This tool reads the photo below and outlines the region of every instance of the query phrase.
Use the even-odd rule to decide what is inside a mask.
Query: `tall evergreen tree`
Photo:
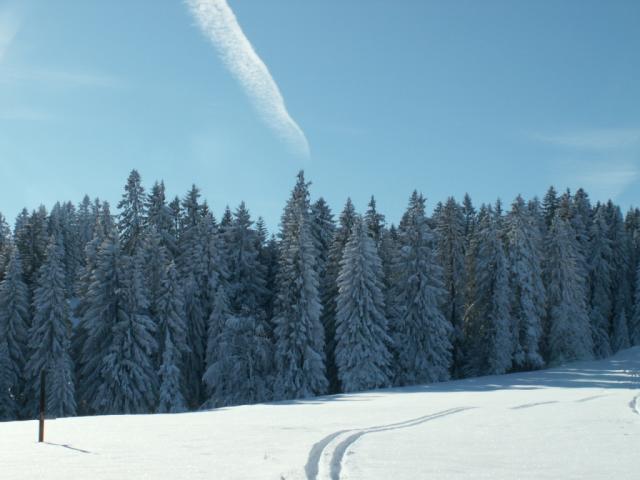
[[[556,190],[553,186],[550,186],[542,201],[542,214],[544,218],[546,228],[549,229],[550,228],[557,209],[559,205],[559,201]]]
[[[395,347],[396,366],[395,370],[395,384],[406,385],[448,380],[451,361],[451,348],[450,337],[452,328],[439,309],[445,292],[442,286],[442,271],[437,263],[433,236],[425,215],[425,199],[414,190],[407,210],[403,216],[398,232],[398,257],[395,263],[395,295],[398,300],[397,318],[392,319],[392,337]]]
[[[115,307],[115,316],[111,321],[111,330],[104,348],[100,359],[98,369],[101,380],[91,406],[99,413],[113,414],[120,413],[148,413],[154,411],[157,394],[157,377],[152,358],[158,346],[155,337],[156,326],[148,316],[148,300],[143,277],[143,255],[139,253],[132,257],[117,255],[118,243],[111,245],[107,241],[105,246],[112,251],[105,252],[106,270],[115,273],[115,279],[119,286],[107,303],[107,309]]]
[[[325,334],[326,369],[330,392],[338,392],[339,386],[334,352],[335,350],[335,336],[336,304],[338,292],[337,280],[340,269],[340,264],[346,244],[351,234],[356,217],[355,209],[349,197],[340,215],[338,225],[333,236],[325,271],[325,283],[322,290],[323,295],[322,300],[323,308],[321,318]]]
[[[590,280],[589,285],[589,313],[594,349],[594,353],[597,358],[604,358],[611,355],[611,347],[609,335],[610,327],[610,319],[612,315],[612,268],[613,264],[611,242],[608,236],[608,229],[604,209],[598,205],[590,231],[588,264]]]
[[[127,254],[133,254],[137,249],[142,241],[146,213],[145,208],[145,195],[141,180],[140,174],[134,169],[130,173],[125,186],[125,192],[117,206],[121,211],[118,217],[117,225],[123,252]]]
[[[387,347],[390,343],[384,305],[382,265],[373,239],[368,234],[367,227],[361,220],[357,219],[344,251],[338,281],[339,294],[337,300],[336,323],[336,348],[335,352],[338,375],[343,391],[348,392],[383,387],[389,385],[390,365],[391,357]]]
[[[47,377],[47,412],[58,417],[76,415],[76,406],[73,369],[70,351],[70,343],[71,327],[68,304],[66,296],[66,285],[63,258],[64,250],[60,240],[52,236],[46,252],[46,259],[38,274],[38,282],[34,294],[34,318],[29,333],[29,359],[25,367],[26,375],[30,380],[31,393],[29,411],[34,416],[37,411],[37,400],[40,387],[40,373],[45,370]]]
[[[466,362],[465,370],[470,376],[501,374],[509,370],[512,364],[513,340],[511,325],[509,274],[503,247],[500,237],[495,212],[489,207],[483,207],[480,212],[478,222],[473,240],[473,247],[477,256],[470,274],[473,278],[467,310],[465,317]]]
[[[151,228],[155,230],[159,236],[161,241],[161,245],[169,251],[173,257],[177,254],[177,245],[176,232],[173,227],[174,222],[171,208],[167,205],[165,193],[165,187],[164,182],[155,182],[145,202],[146,218],[146,225],[147,229]]]
[[[547,344],[549,363],[557,363],[591,357],[593,345],[586,302],[586,293],[579,262],[579,252],[576,242],[575,233],[568,220],[562,217],[559,211],[554,217],[546,241],[547,245],[545,273],[547,284],[548,312],[548,333]]]
[[[192,408],[196,408],[201,405],[204,399],[202,388],[202,378],[205,366],[207,309],[205,294],[206,264],[203,260],[205,255],[205,243],[203,239],[204,224],[201,209],[199,190],[194,184],[182,202],[182,208],[183,214],[179,239],[180,254],[177,260],[184,296],[187,326],[187,342],[189,346],[189,351],[186,355],[184,362],[187,389],[186,394],[188,405]]]
[[[158,412],[178,412],[186,410],[186,402],[183,392],[183,385],[182,360],[188,352],[184,304],[176,267],[173,261],[169,261],[165,267],[160,282],[160,287],[156,305],[155,318],[158,328],[158,337],[160,366],[158,371],[159,383],[159,395]]]
[[[466,243],[465,234],[465,220],[463,210],[451,196],[442,207],[438,215],[434,215],[435,230],[437,242],[437,256],[443,271],[443,285],[446,293],[443,305],[443,313],[453,328],[452,343],[453,347],[452,370],[455,377],[459,377],[462,373],[461,369],[464,361],[463,348],[463,325],[466,277],[465,254]]]
[[[284,211],[281,222],[280,258],[277,279],[277,294],[274,311],[274,318],[276,347],[275,356],[277,376],[275,383],[276,396],[280,398],[290,398],[307,397],[324,393],[328,387],[324,365],[324,331],[320,318],[321,308],[318,290],[318,279],[315,267],[315,247],[312,239],[308,185],[302,171],[298,175],[298,180]]]
[[[507,256],[510,282],[512,320],[511,331],[513,338],[513,363],[516,368],[527,369],[540,368],[543,364],[540,348],[543,332],[543,321],[545,314],[545,304],[546,298],[542,275],[542,240],[539,225],[520,195],[512,204],[512,208],[506,219]]]
[[[22,266],[19,251],[9,243],[5,248],[6,261],[3,279],[0,283],[0,411],[0,417],[7,419],[15,418],[23,401],[24,379],[24,366],[26,361],[27,335],[29,324],[29,304],[27,287],[22,278]]]

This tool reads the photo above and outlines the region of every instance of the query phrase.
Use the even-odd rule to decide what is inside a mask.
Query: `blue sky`
[[[146,185],[163,178],[171,195],[183,194],[194,181],[217,213],[245,199],[254,216],[263,215],[274,230],[298,169],[304,168],[312,184],[312,196],[324,195],[337,214],[349,194],[361,211],[372,193],[390,221],[397,221],[413,188],[423,191],[430,203],[469,192],[476,203],[494,201],[498,196],[508,203],[518,194],[541,196],[551,183],[560,188],[585,186],[594,200],[612,197],[624,207],[640,204],[640,1],[531,1],[325,0],[321,2],[242,0],[227,1],[249,42],[270,73],[285,102],[289,117],[300,128],[310,147],[310,157],[300,153],[299,138],[278,134],[278,120],[240,79],[184,1],[0,0],[0,210],[12,220],[22,206],[52,205],[57,199],[79,201],[85,192],[116,203],[130,169],[138,168]]]

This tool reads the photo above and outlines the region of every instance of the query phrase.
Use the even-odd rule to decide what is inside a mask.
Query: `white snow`
[[[0,423],[0,476],[3,480],[44,478],[51,479],[300,479],[464,479],[640,479],[640,347],[634,347],[607,360],[575,363],[555,369],[450,382],[429,386],[373,391],[366,393],[323,397],[311,400],[225,408],[207,412],[161,415],[111,416],[60,419],[46,422],[46,444],[37,444],[37,423],[33,421]]]

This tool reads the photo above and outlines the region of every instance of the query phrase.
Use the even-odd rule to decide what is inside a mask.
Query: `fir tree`
[[[446,292],[443,307],[443,313],[453,328],[452,343],[453,347],[452,370],[456,377],[460,376],[463,363],[463,320],[464,312],[466,276],[465,255],[465,248],[466,240],[464,235],[465,225],[463,210],[451,196],[440,210],[438,215],[434,215],[438,260],[443,270],[443,286]]]
[[[145,198],[144,189],[141,184],[141,178],[136,169],[131,171],[125,186],[125,192],[117,206],[121,211],[118,217],[117,225],[123,252],[129,254],[133,254],[141,244],[146,214],[144,202]]]
[[[540,348],[543,332],[543,321],[545,314],[545,292],[542,275],[542,239],[537,220],[527,206],[520,195],[512,204],[512,208],[506,219],[506,235],[511,297],[512,324],[510,328],[513,338],[513,362],[516,368],[531,369],[540,368],[543,364]]]
[[[590,230],[589,255],[588,262],[590,279],[589,302],[589,313],[594,349],[594,353],[597,358],[604,358],[611,355],[611,348],[609,334],[610,319],[612,315],[612,303],[611,299],[612,287],[612,255],[611,242],[609,238],[604,209],[599,206],[596,210],[595,216]]]
[[[179,269],[184,296],[187,327],[187,341],[190,351],[185,355],[184,365],[185,379],[187,387],[186,396],[188,404],[191,408],[198,408],[204,399],[202,388],[202,378],[205,367],[206,337],[206,321],[207,317],[205,291],[206,271],[206,264],[203,260],[205,255],[205,243],[203,237],[203,228],[204,224],[199,201],[200,193],[198,188],[194,184],[182,202],[183,217],[181,223],[181,231],[179,239],[180,254],[177,263]]]
[[[145,202],[146,218],[146,225],[147,229],[153,229],[159,235],[161,244],[174,257],[177,253],[177,245],[176,232],[173,228],[174,221],[172,215],[172,211],[166,202],[164,182],[155,182]]]
[[[5,252],[7,259],[4,274],[4,278],[0,284],[0,337],[4,342],[3,348],[7,349],[1,353],[6,356],[2,358],[2,370],[1,374],[3,383],[3,388],[8,386],[11,392],[10,396],[16,410],[23,401],[24,383],[24,367],[26,362],[27,348],[27,333],[30,326],[29,307],[29,296],[27,286],[23,281],[22,266],[20,254],[15,246],[9,244],[6,248]]]
[[[496,215],[490,207],[482,207],[473,240],[477,258],[470,273],[473,279],[465,320],[465,335],[467,348],[466,357],[466,373],[471,376],[501,374],[509,370],[512,364],[513,340],[511,330],[510,295],[507,264],[502,243],[499,236]]]
[[[393,319],[392,332],[396,359],[395,384],[402,385],[443,381],[448,380],[451,361],[451,348],[450,337],[452,330],[450,323],[445,319],[440,309],[441,302],[445,292],[442,286],[442,272],[435,258],[433,235],[427,223],[424,198],[414,191],[407,210],[403,216],[398,233],[398,257],[396,261],[395,294],[398,300],[397,317]]]
[[[334,351],[335,347],[335,331],[336,303],[338,292],[337,280],[344,249],[351,234],[356,217],[355,209],[350,199],[348,199],[339,219],[339,223],[332,240],[325,272],[325,281],[322,300],[323,309],[321,318],[325,334],[325,345],[327,376],[330,392],[337,392],[339,387]]]
[[[573,360],[590,358],[592,354],[592,340],[587,309],[585,288],[579,264],[579,254],[574,232],[568,220],[564,219],[559,212],[554,217],[547,237],[546,270],[548,306],[548,335],[547,344],[549,361],[554,364]]]
[[[25,368],[31,390],[29,411],[35,416],[40,386],[40,375],[43,370],[47,375],[47,410],[50,414],[59,417],[76,415],[76,406],[73,373],[73,366],[70,353],[70,341],[71,327],[68,303],[66,297],[66,285],[63,258],[63,247],[61,241],[52,236],[46,252],[46,260],[39,271],[37,286],[34,293],[34,318],[29,333],[29,359]]]
[[[209,364],[203,379],[210,389],[211,395],[210,399],[205,406],[223,406],[261,402],[271,399],[272,368],[273,356],[272,347],[268,334],[268,328],[265,321],[252,316],[242,316],[228,315],[213,341],[216,345],[216,352],[215,359]]]
[[[324,368],[324,331],[320,318],[321,308],[318,290],[318,279],[315,267],[315,249],[311,232],[310,210],[308,186],[301,171],[298,175],[298,181],[286,206],[282,217],[279,268],[277,276],[277,295],[274,310],[274,318],[276,347],[275,356],[277,376],[275,383],[276,396],[280,398],[292,398],[307,397],[324,393],[328,386]]]
[[[542,202],[542,214],[544,218],[546,229],[550,228],[557,209],[559,205],[559,202],[555,188],[552,186],[550,186],[545,195]]]
[[[160,365],[158,374],[159,380],[159,395],[158,412],[178,412],[186,410],[186,401],[183,394],[182,374],[182,360],[188,349],[186,338],[186,329],[183,297],[175,264],[171,260],[165,267],[160,283],[160,287],[156,304],[155,319],[158,325],[160,353]]]
[[[157,396],[157,377],[152,360],[157,348],[155,333],[156,327],[148,315],[148,300],[143,278],[143,258],[140,253],[132,257],[117,255],[118,243],[116,242],[111,246],[107,243],[107,248],[112,248],[112,252],[105,252],[108,262],[107,269],[115,272],[115,280],[119,285],[105,307],[110,308],[115,306],[115,315],[111,320],[111,330],[100,354],[98,369],[100,380],[96,395],[91,404],[92,408],[99,413],[108,414],[125,413],[147,413],[154,410]]]
[[[390,362],[391,358],[387,346],[391,343],[387,333],[387,320],[385,315],[382,265],[374,241],[368,234],[366,225],[359,218],[354,225],[343,255],[338,281],[339,292],[337,300],[336,323],[336,348],[335,353],[338,375],[343,391],[348,392],[383,387],[389,385]]]

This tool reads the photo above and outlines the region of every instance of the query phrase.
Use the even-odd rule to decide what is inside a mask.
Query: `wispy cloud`
[[[589,165],[586,170],[580,171],[574,175],[578,185],[582,186],[592,193],[595,198],[603,199],[614,199],[624,192],[627,188],[636,182],[640,179],[640,169],[635,164],[625,161],[611,161]]]
[[[562,147],[590,150],[601,150],[622,149],[635,146],[640,144],[640,128],[619,128],[615,129],[599,129],[579,131],[567,132],[559,134],[532,134],[533,138],[544,143],[550,144]]]
[[[20,27],[20,22],[18,16],[8,7],[2,7],[0,10],[0,62],[1,64]]]
[[[8,81],[29,81],[54,85],[77,87],[120,88],[125,86],[125,82],[115,76],[89,71],[52,69],[38,68],[6,68],[3,72],[3,78]]]
[[[640,180],[640,168],[638,160],[640,156],[640,128],[630,127],[621,128],[575,130],[552,134],[534,134],[529,136],[534,140],[558,149],[563,159],[555,163],[555,178],[575,187],[584,187],[598,200],[614,199],[623,193],[632,185]]]
[[[304,133],[288,112],[282,95],[276,83],[265,64],[257,54],[242,30],[233,12],[225,0],[187,0],[188,5],[200,28],[216,48],[224,64],[245,90],[258,112],[267,124],[299,154],[308,157],[310,153],[308,141]]]

